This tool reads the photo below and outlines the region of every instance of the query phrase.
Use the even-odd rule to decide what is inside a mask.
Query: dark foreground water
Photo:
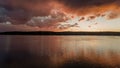
[[[13,36],[9,36],[5,35],[7,36],[0,36],[0,68],[120,68],[120,36],[17,36],[19,35]]]

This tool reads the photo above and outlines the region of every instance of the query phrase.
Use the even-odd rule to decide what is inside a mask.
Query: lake
[[[0,67],[3,68],[81,68],[79,67],[86,68],[120,68],[120,36],[42,36],[36,36],[28,35],[30,36],[18,35],[1,35],[0,38]]]

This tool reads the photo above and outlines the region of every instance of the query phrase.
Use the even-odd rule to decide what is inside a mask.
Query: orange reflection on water
[[[99,64],[103,65],[114,66],[120,65],[120,47],[119,43],[120,41],[120,37],[118,36],[9,36],[7,39],[8,42],[9,40],[9,44],[8,44],[4,43],[8,46],[9,45],[9,48],[7,48],[7,51],[15,55],[17,53],[19,54],[21,52],[27,52],[31,54],[33,58],[29,59],[30,62],[33,62],[38,64],[42,62],[49,64],[49,65],[58,66],[71,61],[76,61],[81,63],[81,60],[83,63],[83,61],[95,64]],[[2,44],[4,44],[3,42]],[[28,55],[27,57],[29,57]]]
[[[59,63],[63,63],[69,60],[76,60],[74,61],[86,60],[92,63],[96,63],[105,65],[109,65],[113,66],[116,65],[120,65],[119,62],[120,64],[120,50],[119,46],[120,47],[118,43],[119,43],[120,40],[115,40],[117,39],[115,38],[120,39],[118,36],[118,38],[116,37],[104,37],[100,38],[102,37],[92,36],[88,36],[87,38],[85,37],[79,36],[81,37],[75,36],[66,36],[60,37],[59,38],[57,41],[58,42],[57,46],[58,46],[60,47],[56,50],[58,51],[56,55],[56,56],[50,58],[57,64]],[[56,42],[56,39],[53,40]],[[59,39],[59,42],[58,41]]]

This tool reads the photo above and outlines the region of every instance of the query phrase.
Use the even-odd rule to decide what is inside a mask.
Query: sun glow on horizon
[[[109,16],[112,12],[113,11],[109,11],[96,15],[92,14],[81,16],[71,14],[67,14],[66,12],[66,15],[68,18],[69,19],[64,22],[59,22],[61,23],[57,26],[58,30],[61,29],[59,30],[66,31],[120,31],[119,27],[120,27],[119,23],[120,25],[120,18],[119,17],[114,19],[110,19],[108,18]]]

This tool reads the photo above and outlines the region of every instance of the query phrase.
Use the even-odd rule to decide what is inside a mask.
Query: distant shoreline
[[[35,31],[29,32],[24,32],[14,31],[12,32],[0,32],[0,35],[79,35],[77,36],[82,35],[90,35],[103,36],[120,36],[120,32],[57,32],[43,31],[37,31],[33,32]]]

